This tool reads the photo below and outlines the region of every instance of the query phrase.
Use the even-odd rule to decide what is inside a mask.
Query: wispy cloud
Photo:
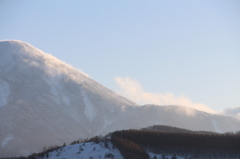
[[[240,120],[240,106],[238,107],[225,109],[223,112],[224,115],[229,115],[234,117]]]
[[[144,91],[140,83],[139,82],[128,77],[123,77],[125,78],[119,77],[115,77],[115,81],[118,87],[118,88],[117,92],[122,95],[130,99],[139,104],[147,104],[166,105],[179,105],[187,107],[196,109],[198,110],[207,112],[212,113],[218,113],[218,112],[201,103],[195,103],[193,102],[188,98],[182,95],[183,96],[176,96],[172,93],[153,93]],[[193,112],[189,113],[192,114],[192,113]]]

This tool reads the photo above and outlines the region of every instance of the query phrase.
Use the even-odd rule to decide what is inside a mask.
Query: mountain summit
[[[33,152],[39,152],[45,147],[56,145],[61,145],[65,142],[69,143],[80,138],[85,138],[97,135],[104,135],[115,130],[128,129],[137,129],[153,125],[169,125],[192,130],[196,130],[215,131],[220,132],[235,131],[240,129],[240,121],[229,117],[211,114],[179,106],[164,106],[148,105],[140,106],[108,89],[74,68],[50,55],[45,53],[29,44],[19,41],[0,41],[0,157],[7,157],[24,155],[28,155]]]
[[[45,146],[49,146],[55,144],[62,144],[66,141],[69,142],[77,139],[81,137],[88,137],[100,134],[111,124],[112,119],[117,117],[122,107],[130,105],[134,107],[135,103],[121,96],[106,88],[69,65],[57,59],[51,55],[45,53],[24,42],[18,41],[0,41],[0,131],[0,149],[1,155],[28,155],[29,153],[41,150]]]

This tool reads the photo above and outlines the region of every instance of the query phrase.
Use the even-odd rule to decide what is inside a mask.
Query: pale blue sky
[[[114,77],[128,77],[140,83],[144,91],[159,94],[170,92],[176,96],[183,95],[196,103],[201,103],[215,110],[222,110],[231,107],[240,106],[240,0],[234,0],[170,0],[166,1],[156,0],[126,0],[120,1],[104,0],[100,1],[94,0],[89,1],[45,0],[38,1],[26,0],[0,0],[0,40],[13,39],[25,41],[42,50],[84,71],[101,84],[115,91],[117,87]]]

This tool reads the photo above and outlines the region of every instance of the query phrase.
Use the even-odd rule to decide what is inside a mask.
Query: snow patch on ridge
[[[66,104],[64,105],[68,105],[72,102],[71,101],[68,96],[64,93],[64,90],[61,84],[60,85],[60,81],[64,78],[62,76],[58,76],[56,77],[55,77],[51,79],[49,79],[43,78],[45,82],[49,85],[51,94],[53,95],[53,99],[59,106],[62,103]]]
[[[0,107],[6,105],[7,104],[7,100],[10,93],[9,84],[6,82],[0,79]]]
[[[95,108],[94,107],[86,94],[82,91],[81,90],[81,94],[83,98],[84,106],[85,104],[84,110],[84,114],[88,119],[91,123],[95,118],[97,113],[97,112]]]
[[[53,95],[53,100],[58,104],[60,104],[60,99],[59,92],[61,92],[57,89],[59,84],[58,85],[58,80],[60,80],[56,78],[54,79],[49,79],[43,78],[45,82],[49,85],[51,94]]]
[[[7,146],[8,142],[14,139],[14,136],[10,134],[1,142],[1,147],[4,148]]]
[[[220,133],[224,132],[219,128],[218,122],[216,120],[212,120],[212,123],[216,132]]]

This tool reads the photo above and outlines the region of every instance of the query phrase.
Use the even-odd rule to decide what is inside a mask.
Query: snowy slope
[[[69,65],[64,63],[52,56],[41,51],[26,43],[19,41],[1,41],[0,44],[0,131],[0,157],[5,156],[28,155],[32,152],[36,152],[41,151],[44,146],[61,145],[65,142],[70,142],[79,138],[84,138],[97,135],[101,133],[102,128],[106,129],[112,120],[119,115],[122,106],[132,105],[133,106],[136,104],[106,88]]]
[[[90,159],[88,158],[97,159],[101,158],[103,159],[106,157],[107,159],[110,155],[115,159],[123,159],[118,149],[113,146],[111,142],[107,142],[107,148],[104,142],[97,143],[89,142],[87,143],[83,143],[72,145],[66,146],[57,150],[50,152],[44,155],[44,157],[40,157],[37,159],[64,159],[62,158],[69,159]]]
[[[95,143],[93,142],[89,142],[85,143],[82,143],[71,145],[66,146],[50,152],[44,154],[43,157],[37,157],[37,159],[90,159],[88,158],[97,159],[103,159],[107,158],[118,159],[123,159],[123,158],[119,150],[110,142],[105,142],[107,143],[107,147],[106,147],[104,142]],[[152,159],[156,156],[159,159],[161,159],[163,155],[149,151],[147,151],[151,159]],[[170,158],[174,156],[173,154],[171,155],[165,155],[165,157],[170,159]],[[185,159],[185,157],[181,156],[177,156],[176,155],[177,159]]]
[[[44,146],[61,145],[65,142],[69,143],[77,139],[90,137],[101,135],[118,130],[135,128],[136,129],[154,125],[169,125],[194,130],[217,131],[222,132],[240,130],[240,122],[230,117],[218,116],[179,106],[160,106],[150,105],[140,106],[108,89],[69,65],[57,59],[51,55],[45,53],[24,42],[18,41],[0,41],[0,157],[13,156],[28,155],[33,152],[40,152]]]

